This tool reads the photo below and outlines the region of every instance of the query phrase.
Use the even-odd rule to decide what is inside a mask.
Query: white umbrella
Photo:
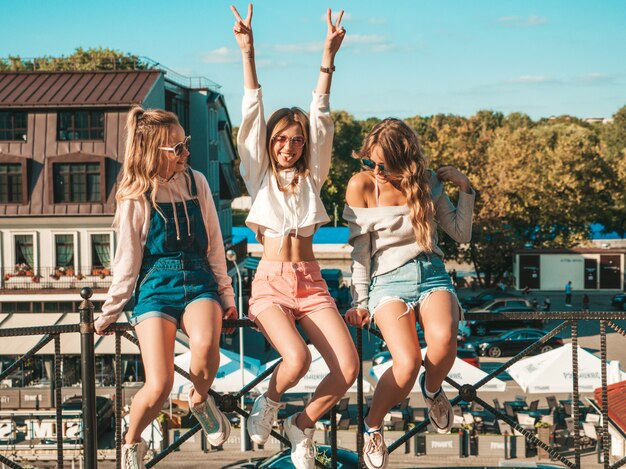
[[[478,368],[456,357],[452,367],[447,376],[452,379],[460,385],[467,384],[474,384],[484,378],[487,374]],[[502,392],[506,390],[506,383],[497,378],[493,378],[479,388],[481,391]],[[373,377],[378,380],[386,370],[390,368],[393,364],[393,360],[389,360],[373,367],[370,372]],[[424,367],[422,365],[417,380],[413,387],[412,392],[420,392],[419,377],[424,371]],[[444,381],[442,386],[445,392],[449,392],[456,391],[456,388]],[[421,350],[423,359],[427,351],[427,346]]]
[[[297,385],[285,392],[288,393],[310,393],[314,392],[322,379],[329,375],[330,371],[319,351],[311,343],[308,345],[312,358],[311,365],[305,376],[299,381]],[[258,385],[259,389],[264,393],[267,389],[271,376]],[[363,392],[371,392],[371,386],[367,381],[363,381]],[[267,369],[280,359],[275,359],[265,364],[263,369]],[[347,392],[357,392],[357,384],[355,381]]]
[[[573,389],[572,344],[568,343],[563,346],[542,354],[524,359],[514,364],[509,368],[508,373],[520,386],[524,392],[533,393],[571,393]],[[578,369],[579,391],[584,392],[593,392],[596,388],[601,386],[601,360],[591,353],[578,346]],[[609,362],[607,380],[609,384],[626,379],[626,374],[620,370],[618,361]]]
[[[240,367],[240,358],[239,354],[220,348],[220,365],[215,379],[211,387],[214,391],[222,393],[239,391],[242,387],[242,375]],[[243,379],[245,383],[249,383],[260,374],[262,368],[259,360],[244,356],[244,366]],[[188,393],[191,383],[189,380],[178,373],[175,374],[174,382],[171,393]],[[191,358],[191,351],[175,356],[174,363],[184,370],[188,371]]]

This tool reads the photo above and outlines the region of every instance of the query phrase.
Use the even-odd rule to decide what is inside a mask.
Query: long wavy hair
[[[401,120],[393,118],[387,118],[378,123],[365,138],[361,149],[357,154],[358,158],[369,157],[374,146],[379,146],[384,155],[386,169],[399,183],[400,187],[406,198],[410,213],[411,222],[414,230],[417,243],[427,252],[432,252],[434,248],[432,236],[434,231],[434,205],[432,200],[430,182],[430,173],[427,167],[427,160],[422,150],[416,133],[405,123]]]
[[[116,193],[116,199],[118,203],[124,200],[138,198],[149,192],[153,207],[158,210],[156,202],[156,195],[159,185],[159,175],[162,169],[167,167],[168,161],[163,155],[159,147],[168,146],[168,139],[171,128],[179,123],[176,115],[167,111],[156,109],[149,109],[145,110],[138,106],[131,108],[128,114],[126,127],[127,131],[123,174]],[[113,225],[117,225],[119,221],[117,213]]]
[[[298,184],[301,178],[305,178],[309,173],[310,152],[309,137],[309,117],[303,110],[297,107],[279,109],[272,114],[268,120],[267,125],[266,144],[273,174],[277,182],[278,188],[282,191],[293,191]],[[294,177],[290,184],[286,186],[282,186],[279,174],[280,168],[279,168],[273,148],[273,142],[275,137],[292,125],[298,125],[304,137],[305,143],[302,149],[302,154],[294,166],[295,172]]]

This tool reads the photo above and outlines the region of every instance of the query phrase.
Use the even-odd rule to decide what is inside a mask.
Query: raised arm
[[[254,198],[258,191],[265,173],[269,167],[269,161],[266,154],[266,127],[261,90],[257,78],[254,57],[253,37],[251,24],[252,16],[252,4],[248,4],[248,17],[244,21],[234,6],[230,6],[236,19],[233,29],[236,41],[241,49],[244,75],[244,97],[242,103],[242,120],[238,133],[237,140],[238,152],[241,160],[240,167],[240,172],[250,195]]]
[[[244,79],[244,87],[247,89],[258,89],[259,85],[256,71],[255,60],[255,55],[251,22],[253,14],[253,7],[251,3],[248,6],[248,13],[245,19],[242,18],[235,7],[231,4],[231,10],[235,16],[236,20],[233,30],[235,38],[240,48],[242,55],[242,59]]]
[[[331,20],[331,9],[327,10],[327,32],[319,76],[310,109],[310,167],[311,175],[319,191],[326,180],[330,168],[334,127],[330,112],[329,99],[335,55],[338,51],[345,36],[345,29],[340,24],[344,11],[340,10],[335,25]]]
[[[471,239],[472,223],[475,194],[467,177],[454,167],[448,166],[439,169],[431,178],[431,187],[432,195],[435,206],[437,222],[447,234],[451,236],[454,240],[460,243],[468,243]],[[445,192],[443,185],[444,182],[451,182],[459,187],[459,198],[456,208],[452,203]]]
[[[330,93],[332,78],[332,73],[334,70],[334,59],[341,45],[346,33],[345,28],[340,25],[344,12],[342,9],[339,13],[336,21],[333,25],[331,17],[331,9],[327,9],[327,24],[328,28],[323,53],[319,77],[316,89],[316,93],[321,95]]]

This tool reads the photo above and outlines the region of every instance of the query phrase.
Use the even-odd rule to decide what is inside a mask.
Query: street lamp
[[[237,304],[238,308],[238,318],[243,320],[243,303],[242,280],[241,273],[237,261],[237,254],[234,250],[230,249],[226,251],[226,259],[234,264],[237,276],[237,286],[238,300]],[[242,389],[245,385],[244,350],[244,327],[239,327],[239,343],[240,359],[241,383]],[[241,452],[247,451],[245,422],[245,418],[242,414],[240,417],[240,426]],[[245,405],[244,395],[241,395],[240,406],[243,410]]]

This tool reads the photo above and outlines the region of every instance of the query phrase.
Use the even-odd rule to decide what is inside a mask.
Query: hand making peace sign
[[[236,8],[232,4],[230,8],[237,19],[236,20],[233,30],[236,40],[241,50],[245,52],[250,52],[253,48],[253,36],[251,24],[253,13],[253,7],[251,3],[248,6],[248,13],[246,19],[242,19]]]
[[[327,11],[327,23],[328,27],[325,45],[325,49],[332,54],[333,57],[337,53],[346,34],[346,31],[344,27],[340,25],[342,18],[344,14],[344,10],[341,10],[338,15],[335,24],[332,23],[332,13],[330,7]]]

